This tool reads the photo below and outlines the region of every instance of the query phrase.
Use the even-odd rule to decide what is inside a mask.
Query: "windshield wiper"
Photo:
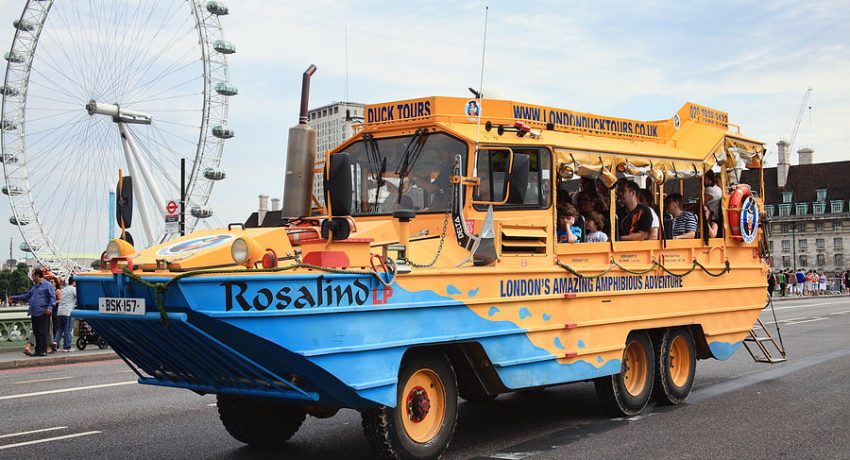
[[[377,142],[372,134],[367,133],[362,136],[366,146],[368,164],[370,173],[373,179],[376,183],[375,200],[374,204],[371,206],[372,212],[377,213],[379,206],[379,199],[381,189],[385,183],[384,175],[386,171],[386,158],[381,156],[379,147]]]
[[[429,132],[424,128],[419,128],[410,141],[402,156],[402,158],[395,172],[399,178],[397,203],[400,204],[403,189],[404,179],[408,176],[422,151]]]

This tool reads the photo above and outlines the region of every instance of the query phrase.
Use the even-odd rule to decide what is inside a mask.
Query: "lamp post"
[[[793,270],[796,274],[797,269],[796,265],[797,261],[796,254],[796,224],[792,222],[791,224],[792,242],[792,264]]]

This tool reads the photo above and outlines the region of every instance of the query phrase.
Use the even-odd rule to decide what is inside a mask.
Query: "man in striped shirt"
[[[682,239],[695,238],[698,225],[697,218],[693,212],[682,210],[683,196],[679,193],[671,193],[666,200],[666,204],[667,210],[674,216],[673,225],[673,239]]]

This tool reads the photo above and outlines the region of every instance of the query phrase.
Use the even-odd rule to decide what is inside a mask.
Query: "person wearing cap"
[[[32,279],[34,284],[27,293],[17,295],[10,297],[14,301],[28,301],[29,305],[28,314],[31,318],[32,328],[36,341],[34,356],[47,356],[47,348],[50,343],[50,325],[51,307],[56,301],[56,297],[54,288],[51,283],[46,280],[44,273],[41,269],[35,269],[32,273]]]
[[[72,325],[71,312],[76,306],[77,298],[74,277],[69,277],[66,285],[61,290],[61,298],[57,312],[57,317],[58,323],[53,342],[58,345],[64,336],[63,352],[68,352],[72,351],[71,342],[72,344]]]

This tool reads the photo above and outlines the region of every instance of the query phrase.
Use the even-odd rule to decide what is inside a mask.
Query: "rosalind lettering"
[[[353,282],[338,283],[321,275],[316,278],[314,283],[299,285],[288,285],[272,288],[263,287],[257,288],[244,281],[228,281],[220,284],[224,289],[226,311],[231,311],[235,305],[246,311],[253,309],[263,311],[269,308],[280,310],[291,308],[299,309],[308,308],[364,305],[369,299],[369,284],[356,278]]]

